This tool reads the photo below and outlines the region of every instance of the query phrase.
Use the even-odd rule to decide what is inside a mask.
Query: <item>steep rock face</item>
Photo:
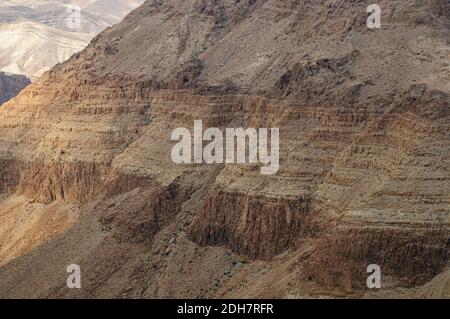
[[[18,75],[8,74],[0,71],[0,105],[8,101],[18,95],[21,90],[22,90],[32,82],[24,76]]]
[[[291,199],[285,198],[270,198],[266,196],[260,197],[220,190],[212,192],[191,231],[191,239],[200,244],[223,245],[230,247],[235,253],[247,255],[252,258],[260,258],[269,259],[286,250],[298,236],[307,217],[308,207],[308,200],[300,197]]]
[[[414,296],[427,293],[433,283],[418,287],[444,271],[449,262],[450,174],[450,110],[448,1],[381,1],[384,28],[370,31],[365,25],[369,1],[294,1],[288,0],[230,1],[166,1],[148,1],[118,25],[100,34],[85,50],[55,68],[0,109],[0,188],[3,193],[22,195],[34,201],[49,204],[56,201],[82,205],[78,223],[67,232],[0,268],[0,296],[59,297],[279,297],[317,295],[363,296],[367,264],[379,264],[391,282],[379,295],[409,293]],[[183,127],[190,128],[200,118],[206,127],[280,127],[280,172],[271,176],[262,176],[258,167],[250,165],[175,165],[170,158],[172,129]],[[65,267],[75,261],[80,264],[86,277],[83,291],[66,290]],[[40,265],[32,277],[27,271],[29,265]],[[30,283],[41,288],[29,292]]]

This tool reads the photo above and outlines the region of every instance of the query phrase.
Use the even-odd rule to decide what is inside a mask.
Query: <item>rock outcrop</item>
[[[244,0],[147,1],[119,24],[96,37],[86,49],[56,67],[0,109],[0,189],[8,202],[15,195],[45,205],[77,205],[77,224],[67,229],[59,226],[57,234],[0,268],[0,297],[127,297],[131,298],[196,297],[414,296],[449,296],[445,285],[450,259],[450,74],[449,3],[444,0],[379,1],[383,11],[383,28],[372,30],[366,27],[368,1]],[[171,159],[171,130],[181,127],[192,129],[194,121],[202,119],[205,127],[280,127],[280,171],[267,177],[254,165],[175,165]],[[371,263],[382,266],[384,288],[376,293],[366,290],[366,269]],[[83,274],[83,290],[67,290],[65,268],[72,263],[80,264]]]

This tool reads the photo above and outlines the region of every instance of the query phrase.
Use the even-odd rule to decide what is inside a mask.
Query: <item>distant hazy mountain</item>
[[[20,91],[32,82],[26,77],[22,75],[18,75],[8,74],[0,71],[0,105],[1,105],[17,95]]]
[[[26,75],[32,78],[36,78],[56,64],[65,61],[74,53],[79,51],[85,47],[93,37],[107,27],[117,23],[129,12],[143,2],[142,0],[20,0],[9,0],[0,2],[0,70],[12,73]],[[72,23],[73,11],[74,6],[81,8],[79,25]]]

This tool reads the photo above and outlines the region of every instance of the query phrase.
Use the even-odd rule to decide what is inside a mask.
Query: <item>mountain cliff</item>
[[[0,253],[0,297],[118,297],[141,298],[182,297],[235,297],[376,296],[449,297],[450,205],[450,63],[450,6],[447,0],[426,0],[378,1],[382,11],[382,28],[370,29],[366,26],[368,1],[342,0],[221,0],[147,1],[115,26],[95,37],[86,49],[51,70],[0,109],[0,187],[3,211],[2,246]],[[261,175],[254,165],[175,165],[171,159],[171,130],[181,127],[192,128],[195,119],[210,127],[280,127],[280,172],[270,176]],[[367,265],[380,264],[383,274],[383,290],[369,293],[366,286]],[[84,286],[80,291],[66,288],[66,266],[75,263],[81,266]],[[20,216],[35,209],[43,212],[38,222]],[[48,219],[53,216],[43,232],[35,230]]]

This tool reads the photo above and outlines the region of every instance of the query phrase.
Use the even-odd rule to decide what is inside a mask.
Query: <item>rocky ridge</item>
[[[0,72],[0,105],[1,105],[14,97],[19,94],[19,92],[31,83],[29,79],[24,76],[18,75],[9,74],[4,72]]]
[[[250,0],[246,1],[147,1],[121,23],[97,36],[85,50],[55,68],[0,109],[0,190],[8,201],[18,195],[41,204],[81,205],[75,226],[62,227],[52,239],[27,253],[19,251],[15,259],[0,268],[0,297],[202,297],[409,296],[448,296],[450,215],[450,127],[449,4],[446,0],[410,1],[382,1],[383,29],[370,30],[365,26],[367,1]],[[263,177],[256,166],[180,166],[172,163],[170,133],[176,127],[191,127],[198,118],[211,127],[280,127],[281,169],[277,175]],[[367,264],[380,264],[386,277],[386,288],[375,295],[365,288]],[[67,291],[65,266],[77,262],[83,270],[84,289],[77,291]],[[38,266],[31,275],[29,265]]]

